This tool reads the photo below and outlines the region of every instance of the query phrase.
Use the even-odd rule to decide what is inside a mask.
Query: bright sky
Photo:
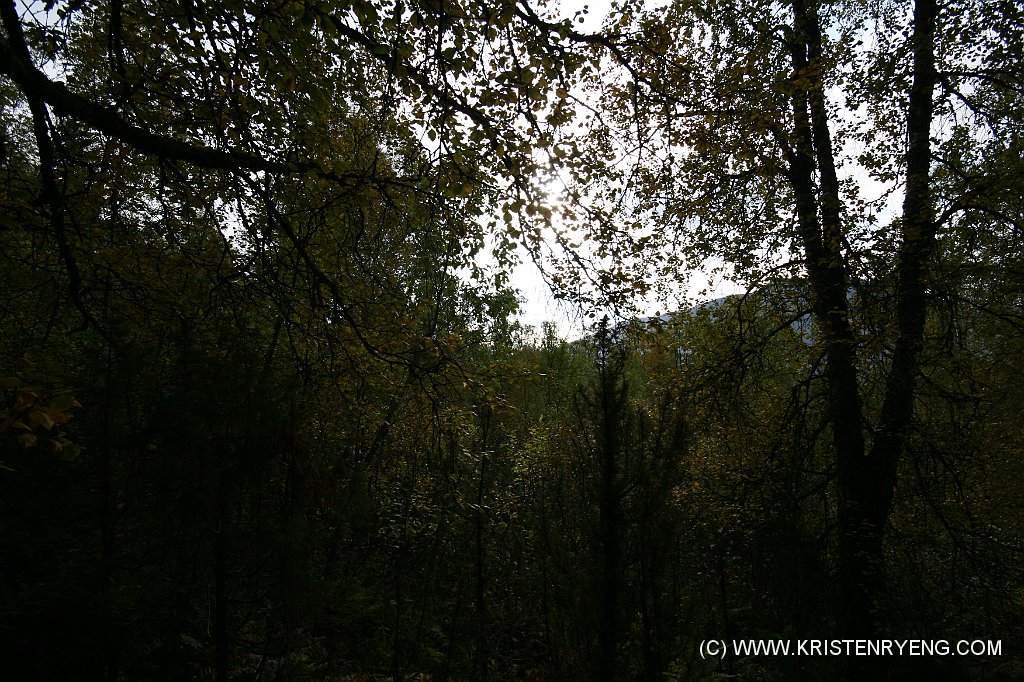
[[[569,337],[578,335],[582,328],[582,323],[578,312],[563,302],[559,302],[552,296],[539,271],[522,249],[519,249],[522,263],[511,272],[510,285],[519,290],[524,300],[520,320],[523,324],[538,328],[545,322],[553,322],[563,336]],[[598,31],[611,6],[610,0],[561,0],[560,4],[562,17],[571,17],[582,8],[586,7],[588,11],[585,23],[575,25],[579,31],[591,32]]]
[[[520,249],[521,263],[511,273],[510,284],[520,292],[524,300],[520,317],[522,323],[539,329],[542,323],[551,322],[556,325],[561,335],[568,338],[577,337],[583,332],[587,321],[575,308],[553,297],[540,272],[526,254],[524,249]],[[581,32],[595,32],[599,30],[611,7],[611,0],[560,0],[561,15],[566,18],[570,18],[578,11],[586,7],[587,11],[584,23],[574,25]],[[652,300],[650,310],[645,310],[645,314],[653,314],[655,306]]]
[[[587,320],[571,307],[554,299],[535,265],[522,253],[522,262],[511,274],[510,283],[521,292],[524,300],[520,317],[522,323],[539,328],[543,322],[554,322],[564,337],[572,338],[581,335]],[[848,162],[839,169],[841,177],[853,179],[866,200],[874,203],[880,217],[895,215],[898,209],[893,196],[887,197],[887,190],[891,189],[873,179],[855,163]],[[721,277],[714,278],[706,272],[698,270],[691,273],[691,283],[688,291],[683,292],[687,298],[708,300],[741,292],[743,288]],[[569,18],[585,5],[588,9],[585,23],[577,25],[580,30],[592,32],[599,30],[611,6],[611,0],[561,0],[562,16]],[[679,308],[670,303],[652,298],[637,305],[643,315],[653,315]],[[840,120],[849,123],[863,117],[863,112],[852,112],[846,109],[839,92],[829,94],[839,106]],[[856,159],[859,144],[851,139],[841,143],[847,159]],[[646,0],[648,7],[663,0]],[[705,287],[708,293],[700,294]]]

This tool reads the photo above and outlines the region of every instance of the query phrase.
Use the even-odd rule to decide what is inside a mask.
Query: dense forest
[[[1024,680],[1024,8],[1012,0],[671,0],[594,9],[539,0],[46,0],[0,0],[0,679],[21,681],[694,680]],[[587,321],[581,333],[523,326],[509,271],[523,257],[537,263],[553,293]],[[928,655],[745,655],[735,641],[949,643]],[[697,294],[690,279],[704,270],[737,283],[742,295]]]

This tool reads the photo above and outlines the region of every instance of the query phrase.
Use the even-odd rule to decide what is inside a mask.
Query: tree
[[[502,191],[504,212],[537,214],[530,188],[555,129],[572,117],[566,97],[549,104],[546,93],[586,66],[587,60],[564,48],[569,21],[545,21],[529,4],[500,6],[362,1],[348,8],[320,2],[271,3],[245,2],[203,7],[188,3],[153,4],[122,2],[18,9],[14,0],[4,2],[0,70],[29,105],[41,163],[56,231],[60,240],[56,166],[65,147],[52,115],[95,143],[104,138],[122,154],[130,152],[159,160],[166,173],[195,184],[221,172],[220,200],[247,212],[265,202],[284,179],[294,179],[321,195],[326,187],[345,196],[411,190],[447,198],[447,205],[479,219],[482,207],[464,198]],[[478,243],[478,228],[455,236],[467,251]],[[506,247],[524,232],[522,228],[501,236]],[[41,64],[64,73],[63,81],[49,77]],[[374,141],[359,151],[351,148],[352,139]],[[69,251],[63,256],[70,273],[76,264]],[[406,154],[410,148],[431,149],[430,154]]]
[[[826,600],[831,559],[837,562],[841,597],[835,634],[871,637],[885,629],[895,610],[940,585],[947,547],[956,571],[988,557],[992,584],[1013,575],[1020,510],[990,481],[1018,472],[1019,430],[1007,425],[1020,402],[998,395],[1019,382],[1019,362],[992,367],[990,355],[1020,353],[1020,51],[1021,11],[1008,3],[750,2],[677,3],[656,12],[617,6],[601,34],[583,34],[546,4],[367,0],[359,2],[107,2],[36,5],[0,0],[0,362],[4,367],[0,483],[5,541],[0,559],[4,659],[14,677],[321,679],[334,676],[549,677],[683,674],[704,668],[685,636],[729,634],[754,621],[778,630],[804,605]],[[548,272],[555,284],[593,283],[604,303],[621,304],[647,288],[644,269],[674,280],[688,263],[719,256],[756,290],[714,314],[664,324],[678,336],[609,329],[594,365],[590,340],[524,346],[514,323],[516,296],[473,260],[490,239],[501,256],[517,240],[542,253],[548,227],[573,270]],[[972,619],[993,589],[960,579],[944,592]],[[807,569],[804,556],[822,572],[769,593],[761,570]],[[861,197],[856,172],[903,200],[901,211]],[[1004,609],[985,621],[1013,629],[1013,600]],[[564,204],[544,203],[556,180],[568,185]],[[592,252],[571,251],[576,237],[592,238]],[[794,559],[773,544],[799,543]]]
[[[71,462],[4,438],[4,463],[13,447],[18,466],[1,470],[10,535],[26,538],[4,555],[4,630],[19,636],[3,642],[13,676],[157,679],[275,675],[297,680],[328,668],[404,671],[436,664],[433,634],[451,592],[440,588],[456,554],[439,518],[454,506],[431,497],[451,460],[473,454],[441,437],[462,424],[467,402],[487,400],[488,347],[511,335],[516,299],[499,285],[483,282],[471,292],[457,275],[483,241],[480,215],[502,183],[486,183],[480,160],[532,164],[512,124],[525,116],[524,65],[486,116],[454,113],[471,98],[457,73],[436,67],[462,61],[482,70],[496,64],[465,49],[472,40],[496,51],[516,45],[513,14],[480,25],[432,7],[362,3],[353,8],[303,3],[211,5],[116,2],[43,8],[9,1],[0,6],[3,139],[3,273],[4,367],[41,355],[52,380],[36,396],[64,420],[71,386],[84,405],[82,419],[46,435],[70,457],[81,439],[83,456]],[[430,554],[444,570],[407,571],[411,558]],[[46,495],[32,496],[26,481],[46,480]],[[46,636],[45,621],[66,622],[66,631]],[[321,579],[334,600],[313,598]],[[471,125],[486,132],[471,140]]]
[[[649,224],[630,241],[649,243],[652,223],[683,248],[662,269],[721,257],[743,280],[758,283],[787,272],[798,273],[808,281],[817,348],[822,352],[838,505],[838,568],[843,636],[870,636],[881,631],[889,617],[883,539],[915,409],[936,266],[943,261],[939,241],[963,239],[973,220],[1009,227],[1020,224],[1018,201],[997,188],[1005,177],[1002,159],[1019,147],[1018,117],[1003,106],[1022,97],[1020,74],[1004,60],[1019,43],[1021,20],[1018,8],[969,2],[940,6],[931,0],[908,3],[821,3],[796,0],[789,2],[672,3],[667,9],[647,12],[624,7],[610,18],[606,29],[622,44],[620,80],[593,88],[603,105],[593,136],[595,148],[607,149],[610,126],[626,151],[622,165],[606,167],[609,183],[573,192],[614,201]],[[881,202],[866,201],[858,180],[869,177],[886,189]],[[869,364],[881,371],[881,390],[876,396],[867,380]],[[881,314],[889,319],[874,338],[864,321]],[[621,235],[596,224],[590,236],[610,242]],[[983,28],[993,11],[1001,14],[1003,30]],[[898,193],[902,208],[894,215],[883,201]]]

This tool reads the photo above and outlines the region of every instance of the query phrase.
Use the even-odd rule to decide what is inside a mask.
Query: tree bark
[[[621,372],[621,367],[611,355],[616,352],[607,327],[603,327],[599,341],[599,396],[600,442],[596,444],[599,463],[598,497],[600,560],[599,614],[598,635],[599,654],[597,679],[603,682],[610,682],[617,679],[617,652],[621,637],[619,607],[624,580],[622,554],[622,494],[620,466],[621,434],[627,391]]]
[[[216,507],[217,511],[217,526],[214,537],[214,616],[215,678],[216,682],[227,682],[229,673],[230,644],[228,630],[227,573],[226,559],[227,555],[227,502],[225,498],[227,493],[226,475],[221,474],[218,486]]]
[[[488,642],[488,617],[486,597],[485,568],[485,521],[483,509],[486,497],[486,483],[490,429],[492,415],[491,408],[485,405],[481,414],[481,454],[478,486],[474,518],[475,532],[475,558],[474,571],[476,622],[476,663],[478,678],[483,681],[488,680],[490,653]]]
[[[814,307],[826,356],[826,373],[835,460],[837,465],[840,623],[843,637],[875,637],[885,615],[886,595],[883,542],[896,484],[897,466],[911,420],[926,314],[925,270],[934,250],[935,231],[929,182],[930,126],[934,111],[933,92],[935,81],[934,37],[937,12],[936,0],[919,0],[915,3],[913,37],[913,79],[907,110],[908,144],[906,154],[907,176],[896,287],[897,343],[887,382],[879,425],[870,449],[866,445],[863,430],[865,421],[859,392],[855,340],[848,304],[850,285],[842,254],[841,203],[822,84],[816,63],[821,54],[821,34],[816,9],[804,0],[793,0],[794,30],[790,46],[795,78],[812,84],[794,87],[792,102],[796,143],[787,149],[789,179],[795,195],[799,234],[805,251]]]

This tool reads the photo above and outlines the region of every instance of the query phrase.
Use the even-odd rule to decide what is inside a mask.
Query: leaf
[[[55,422],[44,410],[36,410],[29,414],[29,421],[48,430],[52,428],[55,424]]]
[[[58,450],[61,461],[74,461],[78,459],[82,450],[81,446],[73,442],[68,441],[60,445]]]
[[[33,404],[38,397],[38,394],[32,390],[27,389],[23,389],[17,392],[15,399],[15,412],[19,412],[28,408]]]
[[[62,394],[57,396],[56,396],[51,400],[50,409],[63,412],[73,407],[80,407],[72,394]]]

